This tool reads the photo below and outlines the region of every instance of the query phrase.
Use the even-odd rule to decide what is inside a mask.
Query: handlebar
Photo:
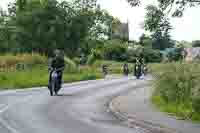
[[[64,69],[64,67],[57,68],[59,69],[53,68],[52,67],[48,69],[51,71],[63,71]]]

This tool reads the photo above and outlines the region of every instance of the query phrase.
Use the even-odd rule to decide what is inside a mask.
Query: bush
[[[144,51],[144,57],[146,62],[152,62],[150,63],[161,62],[162,61],[162,57],[161,53],[157,50],[154,50],[150,48],[145,48]]]
[[[78,69],[77,65],[74,61],[67,57],[64,58],[66,67],[65,71],[67,72],[74,73],[78,71]]]
[[[127,56],[123,54],[126,53],[127,49],[126,45],[121,42],[117,40],[111,40],[113,41],[108,41],[103,50],[104,56],[105,59],[108,60],[123,61],[127,58],[123,58]]]
[[[175,50],[168,53],[167,58],[168,56],[169,61],[172,61],[170,62],[174,61],[178,61],[182,59],[182,48],[175,48]]]
[[[88,65],[93,65],[91,64],[95,63],[96,60],[102,59],[102,54],[100,49],[93,49],[91,55],[89,55],[87,62]]]
[[[76,57],[73,59],[74,64],[75,62],[77,66],[78,65],[80,64],[80,58]]]
[[[25,88],[32,87],[47,86],[48,82],[49,74],[47,70],[47,66],[40,67],[36,66],[35,66],[30,70],[23,71],[9,72],[0,72],[0,89],[10,89]],[[72,74],[67,71],[64,72],[63,77],[64,82],[70,82],[86,80],[90,80],[99,78],[103,77],[98,73],[89,67],[87,68],[83,68],[75,73]]]
[[[200,40],[196,40],[192,42],[192,47],[200,47]]]
[[[187,64],[181,64],[177,63],[175,64],[171,64],[167,67],[162,68],[167,70],[163,70],[163,73],[159,75],[159,79],[157,81],[157,90],[159,90],[160,94],[164,99],[167,102],[172,102],[176,101],[177,104],[188,101],[191,97],[192,88],[193,88],[195,84],[193,72],[195,70],[191,69],[191,66]]]
[[[192,106],[195,112],[200,113],[200,97],[193,97],[192,100]]]
[[[133,48],[129,48],[127,51],[127,58],[128,62],[132,62],[133,63],[134,62],[135,64],[136,60],[137,54],[138,51]]]
[[[191,114],[196,113],[200,113],[200,91],[199,87],[200,83],[199,84],[200,76],[200,65],[198,64],[187,64],[175,63],[171,63],[169,64],[161,65],[157,65],[156,67],[152,69],[154,74],[156,75],[155,88],[155,95],[161,97],[164,102],[165,102],[166,106],[170,105],[172,107],[176,107],[176,114],[179,115],[184,118],[188,119],[188,117],[192,118]]]
[[[161,62],[162,60],[162,56],[159,50],[154,50],[151,48],[145,48],[140,45],[137,45],[133,48],[129,48],[127,52],[128,63],[129,62],[135,62],[137,57],[144,57],[146,62],[153,63],[157,62]]]
[[[19,64],[24,64],[33,65],[44,64],[46,65],[48,61],[47,57],[36,53],[31,54],[27,54],[25,53],[23,54],[18,54],[16,55],[8,54],[0,56],[0,66],[13,66]]]

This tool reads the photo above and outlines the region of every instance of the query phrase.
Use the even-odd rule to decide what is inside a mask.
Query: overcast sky
[[[144,2],[142,6],[138,7],[131,7],[127,4],[125,0],[99,0],[102,7],[103,8],[109,11],[113,16],[118,17],[121,21],[125,22],[129,21],[130,33],[130,37],[131,39],[135,39],[137,40],[140,35],[144,32],[142,28],[141,27],[141,23],[143,22],[145,14],[145,7],[146,5],[154,3],[155,0],[146,0],[146,2]],[[183,40],[189,41],[196,40],[200,40],[200,5],[199,7],[187,9],[184,13],[184,17],[171,19],[172,24],[174,29],[171,31],[172,38],[180,41]],[[6,9],[7,5],[7,3],[15,0],[0,0],[0,6]]]

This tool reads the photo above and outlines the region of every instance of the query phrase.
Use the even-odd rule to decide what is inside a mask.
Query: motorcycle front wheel
[[[55,92],[56,84],[55,80],[52,80],[51,82],[50,95],[51,96],[53,96]]]

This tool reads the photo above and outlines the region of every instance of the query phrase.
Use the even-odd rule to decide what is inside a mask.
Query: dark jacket
[[[53,72],[51,68],[56,69],[62,68],[63,66],[63,70],[56,71],[58,72],[59,86],[59,88],[61,88],[62,80],[62,75],[65,65],[64,58],[56,57],[55,57],[51,59],[49,63],[49,68],[50,72],[49,77],[49,84],[48,88],[50,89],[51,87],[51,83],[50,85],[51,80],[51,76],[52,72]]]
[[[54,57],[54,58],[50,60],[50,62],[49,67],[52,68],[59,69],[57,68],[65,67],[65,65],[64,58],[58,57]]]

